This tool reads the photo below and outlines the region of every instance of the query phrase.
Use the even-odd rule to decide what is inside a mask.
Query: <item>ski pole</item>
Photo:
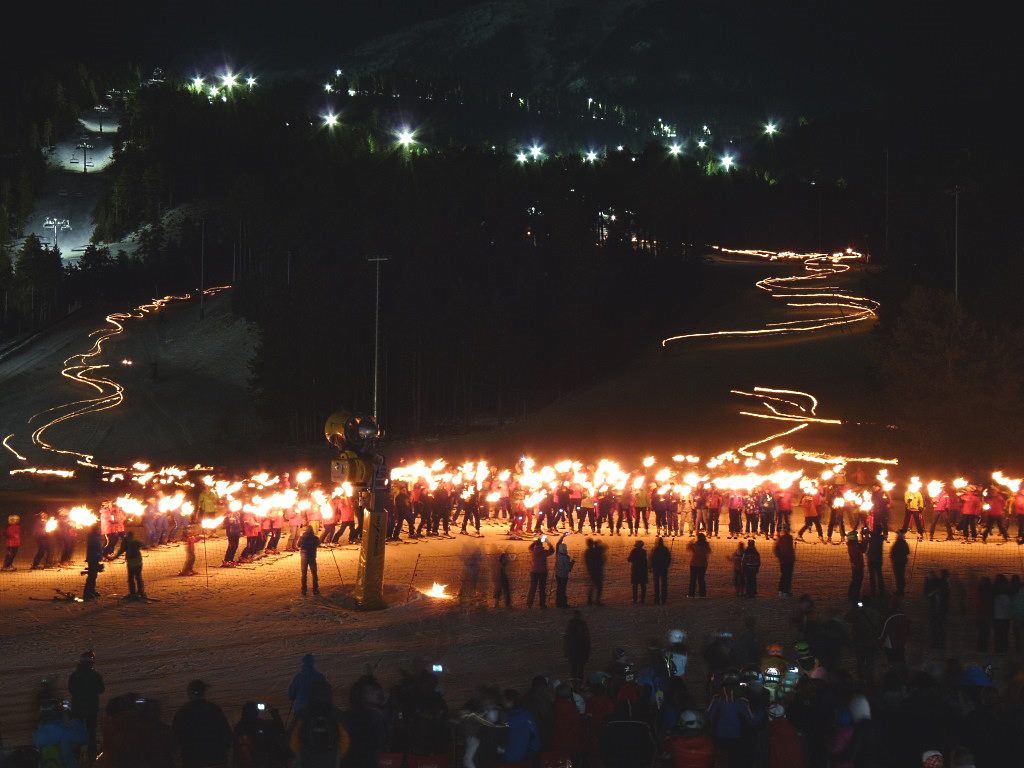
[[[209,581],[209,566],[206,541],[207,537],[204,533],[203,538],[204,560],[205,564],[206,584],[208,592],[210,588]]]
[[[409,584],[406,603],[410,601],[413,588],[413,583],[418,571],[418,565],[422,554],[417,554],[417,557]]]
[[[338,572],[340,582],[343,586],[344,580],[340,568],[339,564],[337,562],[335,554],[333,547],[332,546],[331,551],[332,559],[335,565]]]

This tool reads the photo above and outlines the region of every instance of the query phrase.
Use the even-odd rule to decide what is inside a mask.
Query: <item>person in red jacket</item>
[[[615,701],[609,694],[603,682],[594,682],[593,676],[589,685],[591,694],[586,703],[586,714],[590,720],[589,731],[590,736],[589,745],[591,765],[601,765],[598,759],[599,741],[599,736],[605,723],[611,716],[615,709]]]
[[[556,696],[553,706],[553,719],[554,725],[551,749],[562,752],[571,757],[574,765],[579,765],[585,754],[584,722],[574,700],[569,684],[561,683],[556,690]]]
[[[1016,516],[1017,524],[1017,541],[1018,545],[1024,544],[1024,483],[1022,486],[1015,494],[1012,500],[1012,513]]]
[[[803,509],[804,517],[804,524],[798,532],[798,536],[802,541],[804,533],[810,531],[812,527],[816,528],[818,536],[820,542],[824,543],[824,537],[819,514],[819,504],[824,503],[824,499],[819,490],[814,493],[806,492],[801,496],[801,505]]]
[[[961,499],[961,526],[965,542],[973,541],[977,541],[977,522],[981,512],[982,503],[980,497],[977,492],[975,486],[968,486]]]
[[[791,525],[791,518],[794,500],[794,491],[790,488],[783,488],[776,495],[776,531],[784,525],[788,527]]]
[[[759,735],[757,752],[764,759],[761,764],[769,768],[803,768],[806,764],[804,756],[805,752],[800,733],[786,718],[784,706],[780,703],[774,703],[768,707],[767,712],[769,720],[767,728],[763,729]]]
[[[673,732],[665,738],[663,752],[671,761],[671,768],[711,768],[714,764],[715,749],[713,740],[702,730],[698,713],[693,710],[685,710],[681,714],[677,725]]]
[[[982,542],[986,543],[993,526],[997,528],[1004,538],[1004,543],[1008,543],[1008,533],[1003,518],[1006,507],[1006,500],[1002,493],[994,486],[990,486],[987,492],[987,501],[984,505],[986,516],[986,526],[982,536]]]
[[[2,571],[11,571],[15,570],[13,563],[17,555],[21,545],[21,531],[20,516],[15,514],[8,517],[8,522],[5,534],[6,548]]]
[[[333,540],[333,544],[348,543],[354,543],[356,530],[355,521],[355,512],[352,499],[344,495],[339,495],[332,498],[331,504],[335,511],[335,518],[338,524]],[[347,530],[347,540],[343,543],[342,538]],[[410,532],[412,529],[412,522],[410,521]]]

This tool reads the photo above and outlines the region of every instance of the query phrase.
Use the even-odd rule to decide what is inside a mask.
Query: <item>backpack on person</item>
[[[60,745],[48,745],[39,748],[39,755],[38,764],[39,768],[66,768],[66,764],[61,749]]]
[[[301,742],[303,751],[315,754],[327,754],[337,751],[339,743],[339,725],[333,709],[329,706],[309,706],[302,723],[302,738]]]

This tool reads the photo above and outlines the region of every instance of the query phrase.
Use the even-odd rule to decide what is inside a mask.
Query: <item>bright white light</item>
[[[542,155],[542,147],[537,145],[533,145],[530,149],[530,154],[533,159],[539,159]]]
[[[677,143],[673,143],[669,148],[670,155],[676,156],[680,154],[681,150],[681,146]]]
[[[204,84],[204,78],[200,76],[195,76],[192,80],[192,87],[197,91],[202,91]]]
[[[516,161],[521,164],[525,164],[528,160],[528,155],[524,152],[519,152],[516,156]]]
[[[322,118],[324,126],[332,128],[338,124],[338,116],[334,113],[328,113],[324,115],[323,114]]]
[[[256,78],[252,76],[248,76],[246,79],[246,84],[250,89],[256,85]]]
[[[768,122],[764,127],[764,131],[767,136],[772,136],[777,133],[778,129],[776,124],[772,122]]]
[[[325,82],[324,87],[325,92],[330,93],[333,91],[333,87],[330,83],[326,83]]]
[[[703,139],[702,139],[697,142],[698,148],[702,149],[706,148],[707,144],[707,142]]]
[[[617,151],[622,151],[624,150],[624,146],[620,144],[616,146]]]
[[[210,86],[209,91],[209,95],[212,97],[217,97],[220,93],[220,89],[215,86]]]
[[[725,170],[730,170],[733,166],[735,161],[733,157],[728,154],[724,154],[721,159],[721,164]]]
[[[342,74],[342,70],[340,69],[336,69],[335,72],[335,76],[340,77]]]
[[[347,92],[349,97],[353,97],[357,95],[357,91],[354,89],[349,88]]]
[[[224,88],[229,89],[237,85],[237,75],[231,73],[227,73],[221,76],[222,84]]]
[[[598,156],[597,152],[592,150],[588,150],[585,155],[586,161],[591,163],[595,162]]]
[[[409,147],[416,142],[414,132],[407,127],[403,127],[395,132],[395,135],[399,144],[404,147]]]

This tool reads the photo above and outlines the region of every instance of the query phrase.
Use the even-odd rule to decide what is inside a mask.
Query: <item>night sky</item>
[[[678,26],[679,40],[685,40],[687,24],[701,20],[711,28],[701,31],[740,72],[753,72],[754,82],[789,82],[841,110],[845,101],[886,99],[894,106],[910,103],[942,120],[941,104],[987,104],[989,114],[1001,110],[1019,77],[1020,56],[1013,26],[1000,22],[1000,16],[984,14],[947,3],[921,2],[881,3],[796,1],[770,4],[741,0],[717,0],[713,3],[623,2],[581,3],[529,0],[513,4],[524,19],[548,15],[572,19],[572,6],[583,5],[588,14],[627,7],[623,20],[666,17]],[[6,35],[3,55],[17,67],[39,66],[40,60],[124,63],[187,69],[219,57],[261,71],[331,68],[353,48],[376,37],[488,3],[465,0],[345,0],[341,2],[187,2],[172,3],[68,2],[26,7],[17,26],[29,33]],[[548,29],[557,48],[560,30]]]

